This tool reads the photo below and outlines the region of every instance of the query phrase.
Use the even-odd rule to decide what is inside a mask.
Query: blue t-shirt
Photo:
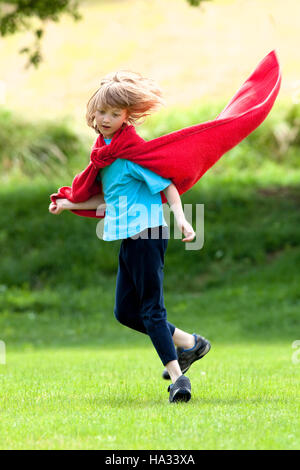
[[[113,163],[100,170],[104,198],[106,205],[104,223],[104,227],[103,240],[108,241],[132,237],[145,229],[149,227],[155,227],[160,225],[167,226],[163,213],[163,207],[160,192],[172,183],[172,181],[164,178],[148,169],[126,159],[116,159]],[[112,139],[104,139],[107,145]]]

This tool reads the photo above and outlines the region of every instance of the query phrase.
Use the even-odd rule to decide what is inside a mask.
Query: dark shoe
[[[181,375],[175,382],[174,384],[169,385],[168,389],[169,395],[169,399],[170,403],[179,402],[179,401],[188,402],[191,398],[191,384],[189,378],[183,375]]]
[[[178,348],[176,349],[178,360],[179,365],[183,374],[185,374],[188,370],[192,364],[194,362],[200,359],[206,355],[211,349],[211,345],[209,341],[205,338],[199,335],[193,334],[196,338],[196,344],[193,348],[189,350],[185,350],[182,348]],[[168,372],[165,368],[161,376],[166,380],[171,380]]]

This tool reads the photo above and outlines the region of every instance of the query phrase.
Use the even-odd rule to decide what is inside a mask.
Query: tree
[[[210,1],[208,0],[187,0],[188,2],[188,4],[189,2],[191,6],[198,6],[205,1]]]
[[[44,32],[44,28],[47,21],[51,21],[58,22],[62,14],[66,13],[72,16],[76,21],[82,18],[78,11],[78,6],[79,0],[0,0],[0,36],[5,36],[12,35],[18,32],[27,31],[33,31],[35,39],[34,44],[30,47],[24,47],[19,52],[28,54],[28,59],[27,68],[31,65],[37,67],[42,60],[41,49],[41,40]],[[37,22],[39,23],[38,28],[33,24]]]
[[[78,6],[81,0],[0,0],[0,36],[5,36],[12,35],[18,32],[27,31],[33,31],[35,40],[32,46],[22,48],[19,52],[28,54],[28,61],[26,65],[27,68],[32,65],[36,67],[42,62],[41,48],[41,40],[44,33],[44,28],[47,21],[51,21],[58,22],[62,14],[66,13],[72,16],[76,22],[82,18],[78,10]],[[198,6],[203,2],[209,0],[185,0],[192,6]],[[39,27],[33,26],[37,19]]]

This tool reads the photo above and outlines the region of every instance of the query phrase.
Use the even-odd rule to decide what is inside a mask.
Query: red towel
[[[71,187],[67,186],[59,188],[58,193],[50,194],[51,201],[55,202],[57,198],[66,198],[74,203],[83,202],[102,191],[101,183],[95,180],[100,169],[110,164],[117,158],[122,158],[130,160],[149,169],[165,178],[171,179],[180,194],[184,193],[194,185],[212,165],[216,163],[223,154],[235,146],[259,126],[264,120],[270,111],[278,94],[281,81],[281,75],[279,63],[275,51],[271,51],[259,64],[222,112],[213,120],[182,129],[165,135],[149,141],[144,141],[136,132],[134,126],[124,124],[114,135],[110,144],[106,146],[101,133],[97,139],[92,149],[89,165],[82,172],[75,176]],[[96,210],[71,210],[75,214],[87,217],[102,218],[106,215],[104,211],[96,216]],[[165,195],[161,191],[161,197],[163,204],[167,201]]]

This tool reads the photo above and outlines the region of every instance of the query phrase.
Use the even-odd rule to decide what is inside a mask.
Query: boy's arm
[[[172,182],[169,186],[168,186],[163,190],[165,194],[170,207],[173,212],[177,222],[178,223],[186,219],[183,211],[182,204],[180,196],[176,187]]]
[[[71,210],[85,210],[98,209],[96,208],[100,205],[105,204],[104,198],[102,194],[97,194],[92,197],[86,201],[78,203],[73,203],[68,200],[69,199],[62,199],[63,203],[62,204],[64,209]]]
[[[183,242],[188,241],[188,242],[192,241],[195,237],[195,233],[192,227],[186,219],[183,211],[181,199],[177,189],[175,185],[172,183],[163,190],[172,211],[173,211],[177,224],[179,228],[184,234],[186,238],[182,240]]]
[[[71,203],[68,199],[64,198],[58,199],[56,201],[56,205],[52,202],[49,207],[49,211],[53,214],[58,214],[64,210],[86,210],[97,209],[100,204],[104,210],[106,205],[102,194],[97,194],[92,197],[86,201],[78,203]]]

